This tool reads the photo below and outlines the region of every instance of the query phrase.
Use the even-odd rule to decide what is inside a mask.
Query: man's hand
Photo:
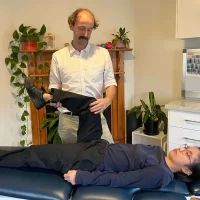
[[[62,107],[62,104],[59,102],[55,103],[50,103],[50,106],[54,106],[52,107],[56,108]]]
[[[92,103],[90,105],[90,111],[95,113],[96,114],[104,111],[111,103],[112,102],[108,99],[110,98],[101,98],[103,99],[98,99]]]
[[[77,184],[75,182],[75,180],[77,172],[77,170],[69,170],[67,174],[66,172],[64,175],[64,180],[68,181],[69,182],[73,185]]]

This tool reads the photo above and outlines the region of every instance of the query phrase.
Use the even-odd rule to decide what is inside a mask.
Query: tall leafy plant
[[[168,119],[166,115],[161,109],[164,105],[160,105],[156,103],[156,100],[153,92],[149,92],[149,106],[142,100],[140,100],[141,104],[142,105],[136,106],[135,106],[129,110],[128,114],[135,112],[136,114],[136,118],[140,118],[138,117],[143,116],[142,121],[142,123],[146,123],[148,121],[146,120],[158,121],[159,123],[163,122],[164,124],[164,133],[167,134]]]
[[[59,117],[59,113],[60,112],[57,111],[53,112],[47,113],[47,117],[42,123],[40,127],[40,129],[42,129],[47,128],[48,134],[48,143],[53,144],[51,143],[56,144],[62,144],[61,139],[58,133],[58,127]]]
[[[30,102],[29,96],[27,95],[24,84],[24,79],[27,75],[27,66],[29,61],[30,61],[28,52],[21,51],[22,45],[23,47],[23,42],[31,40],[39,42],[37,44],[37,50],[36,54],[41,56],[42,52],[42,48],[46,46],[47,44],[48,43],[42,41],[42,36],[46,33],[46,29],[45,25],[42,26],[39,32],[38,32],[36,28],[32,28],[31,26],[24,26],[22,23],[19,27],[19,29],[14,31],[12,35],[12,39],[9,44],[9,48],[11,51],[10,55],[8,55],[5,59],[5,63],[7,67],[10,74],[10,84],[14,87],[16,88],[16,92],[15,96],[18,107],[22,109],[22,113],[20,118],[22,122],[22,124],[20,128],[21,132],[21,134],[23,137],[20,141],[21,146],[25,146],[29,145],[28,140],[28,119],[29,115],[27,103]],[[38,68],[38,69],[42,69],[42,68],[41,64]]]

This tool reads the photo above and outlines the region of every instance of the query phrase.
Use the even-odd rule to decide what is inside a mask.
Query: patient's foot
[[[39,110],[40,108],[44,107],[49,100],[51,100],[52,97],[53,96],[47,93],[45,93],[45,91],[40,89],[35,86],[30,78],[26,77],[25,80],[24,85],[25,83],[25,87],[33,104],[35,107],[35,108]]]

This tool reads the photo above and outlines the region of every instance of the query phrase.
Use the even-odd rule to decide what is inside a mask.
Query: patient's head
[[[170,167],[172,171],[177,173],[177,172],[182,174],[182,177],[188,177],[188,181],[189,179],[193,179],[200,178],[200,148],[198,147],[190,147],[186,145],[185,145],[181,147],[170,151],[167,157],[168,161],[167,162],[168,166]],[[184,173],[187,176],[183,176]]]

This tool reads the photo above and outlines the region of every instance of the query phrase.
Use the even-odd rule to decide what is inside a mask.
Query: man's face
[[[79,13],[76,21],[74,26],[72,25],[70,25],[70,29],[73,31],[74,35],[73,41],[80,44],[87,44],[91,36],[92,31],[94,26],[94,19],[92,15],[86,11],[81,11],[83,12]]]
[[[194,163],[198,160],[200,155],[200,151],[199,148],[195,147],[188,147],[186,148],[178,148],[173,150],[169,152],[169,157],[170,159],[175,165],[180,167],[181,168],[183,166],[189,166]]]

